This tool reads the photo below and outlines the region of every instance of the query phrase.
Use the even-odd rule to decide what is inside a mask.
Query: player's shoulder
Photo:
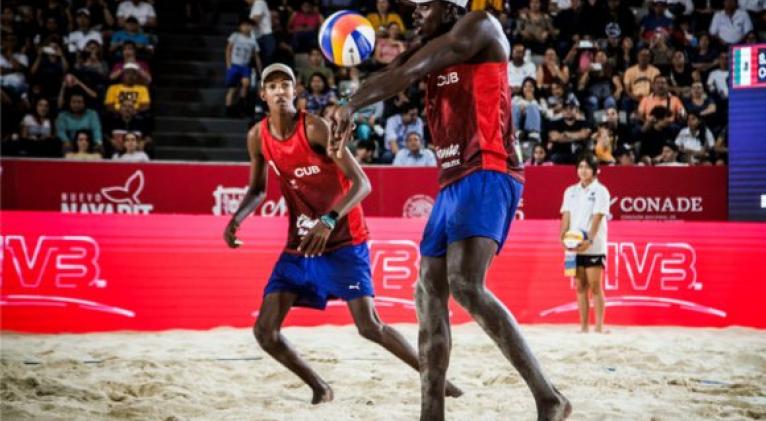
[[[307,139],[312,143],[326,145],[330,134],[330,125],[324,118],[310,113],[304,113],[304,123]]]

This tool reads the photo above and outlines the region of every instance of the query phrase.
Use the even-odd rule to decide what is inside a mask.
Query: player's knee
[[[479,283],[473,281],[462,274],[450,274],[449,279],[450,289],[455,300],[464,307],[470,307],[473,303],[477,302],[483,292],[483,289]]]
[[[576,289],[578,293],[587,293],[589,289],[589,285],[588,285],[587,281],[577,278],[576,285]]]
[[[370,322],[366,323],[358,324],[357,327],[359,335],[366,339],[374,342],[378,342],[382,341],[382,333],[384,328],[382,324],[375,322]]]
[[[593,295],[601,295],[602,293],[602,289],[600,280],[596,282],[591,282],[589,286],[590,290]]]
[[[273,348],[278,342],[279,338],[279,334],[278,330],[262,326],[256,323],[253,328],[253,332],[257,342],[263,349],[267,350]]]

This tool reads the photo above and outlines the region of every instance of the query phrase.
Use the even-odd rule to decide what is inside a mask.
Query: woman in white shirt
[[[143,151],[139,150],[138,138],[138,134],[134,132],[128,132],[124,137],[123,144],[124,152],[120,153],[115,153],[112,158],[113,160],[129,162],[147,162],[150,160],[147,154]]]
[[[585,240],[573,251],[577,253],[576,260],[576,273],[577,299],[582,332],[588,332],[589,306],[589,292],[592,294],[595,306],[596,323],[595,332],[603,332],[605,302],[601,282],[606,259],[607,247],[607,225],[606,218],[609,213],[610,197],[609,191],[597,180],[598,166],[596,158],[588,153],[577,160],[577,174],[580,181],[565,190],[561,212],[561,240],[563,245],[564,234],[571,230],[580,230],[586,234]]]

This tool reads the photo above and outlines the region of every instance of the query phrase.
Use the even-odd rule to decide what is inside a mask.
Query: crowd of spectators
[[[157,39],[156,33],[157,19],[153,3],[145,0],[51,0],[23,1],[6,0],[2,6],[2,54],[0,58],[0,81],[2,100],[2,141],[3,155],[43,157],[60,157],[90,160],[103,158],[136,161],[148,160],[152,149],[152,80],[151,63]]]
[[[514,129],[528,165],[571,164],[580,152],[591,150],[602,163],[620,165],[666,165],[721,164],[727,163],[728,51],[730,44],[759,42],[766,33],[766,3],[754,0],[557,0],[471,0],[469,10],[487,10],[498,18],[512,47],[508,72]],[[390,62],[413,42],[410,5],[384,0],[323,0],[295,3],[285,0],[248,0],[243,16],[256,22],[255,37],[260,46],[259,65],[278,61],[293,65],[299,75],[297,107],[319,115],[328,115],[341,100],[355,91],[366,76]],[[428,129],[424,114],[424,84],[418,83],[390,100],[360,110],[355,117],[356,129],[352,146],[359,162],[401,165],[435,165],[430,157]],[[356,68],[337,68],[324,58],[315,41],[323,18],[339,9],[355,9],[366,15],[377,31],[375,56]],[[257,114],[264,111],[262,104],[256,106]]]

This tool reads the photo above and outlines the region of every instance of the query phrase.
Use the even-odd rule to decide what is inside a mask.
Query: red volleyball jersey
[[[262,152],[266,161],[279,178],[281,191],[284,197],[289,213],[289,221],[288,238],[285,251],[296,253],[302,239],[317,222],[319,217],[331,211],[333,206],[347,193],[351,186],[351,181],[347,179],[340,168],[327,156],[312,149],[306,134],[304,112],[300,112],[295,133],[286,140],[274,139],[269,130],[268,118],[262,119],[260,131],[262,142]],[[326,251],[331,251],[343,246],[361,244],[367,240],[368,232],[361,206],[357,205],[346,215],[339,219],[326,244]]]
[[[461,64],[445,68],[437,74],[430,74],[427,79],[426,111],[432,143],[435,147],[440,169],[439,182],[442,188],[477,170],[492,170],[509,174],[523,183],[523,168],[513,133],[511,118],[511,104],[507,69],[508,63],[504,61],[475,64]]]

